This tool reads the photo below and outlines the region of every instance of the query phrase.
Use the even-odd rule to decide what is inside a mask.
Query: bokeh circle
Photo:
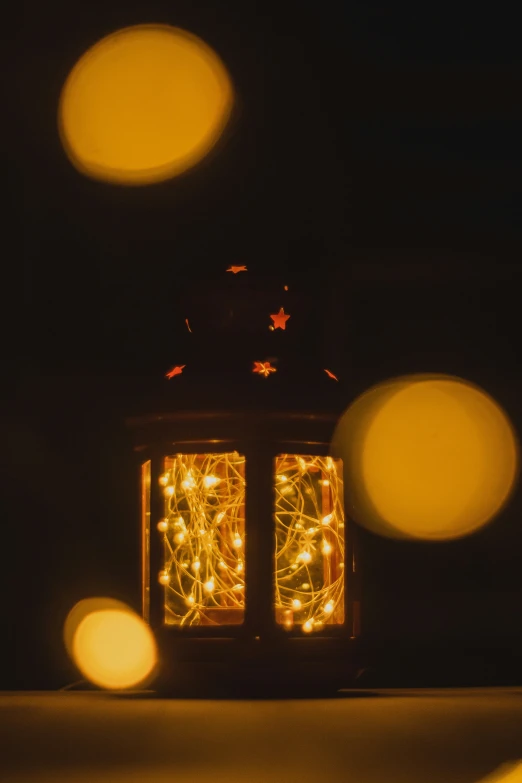
[[[166,25],[147,24],[121,29],[100,40],[83,54],[71,71],[61,93],[58,121],[62,144],[70,160],[79,171],[93,178],[123,185],[143,185],[170,179],[195,165],[210,151],[226,126],[233,106],[233,89],[230,77],[218,55],[202,40],[184,30]]]
[[[485,391],[463,379],[442,375],[416,375],[392,379],[374,387],[359,397],[340,419],[333,440],[333,451],[344,459],[348,510],[358,523],[381,535],[429,540],[448,540],[471,534],[495,517],[511,496],[518,473],[518,443],[513,426],[505,412]]]

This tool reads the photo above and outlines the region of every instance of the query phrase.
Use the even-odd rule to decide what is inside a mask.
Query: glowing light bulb
[[[304,529],[303,525],[301,523],[297,522],[295,525],[295,529],[300,530]]]
[[[215,486],[220,482],[220,478],[217,477],[212,475],[209,475],[204,477],[203,483],[206,488],[211,488]]]
[[[222,521],[225,516],[225,512],[221,511],[223,512],[219,512],[216,516],[216,525],[219,525]]]
[[[221,569],[226,569],[227,567],[227,566],[224,561],[220,561],[218,565]]]
[[[305,633],[310,633],[313,629],[313,623],[310,619],[303,624],[302,628]]]
[[[188,472],[185,479],[181,482],[182,487],[187,490],[193,488],[195,485],[195,481],[191,473],[189,472]]]
[[[185,524],[184,520],[182,516],[179,516],[175,524],[176,527],[181,528],[185,528]]]
[[[213,592],[215,588],[215,584],[213,580],[211,579],[204,583],[204,587],[205,591],[209,593]]]
[[[322,546],[322,552],[325,556],[326,555],[330,554],[332,551],[332,547],[328,541],[324,540]]]
[[[340,562],[338,565],[338,566],[340,569],[344,569],[344,562]]]
[[[325,525],[329,525],[331,522],[333,518],[333,514],[328,514],[322,518],[322,524]]]
[[[165,486],[168,484],[169,479],[169,475],[167,472],[159,477],[159,481],[160,485]]]
[[[324,487],[328,487],[330,484],[329,480],[327,479],[325,479],[320,482]]]
[[[241,538],[242,537],[237,536],[234,540],[233,543],[234,547],[238,549],[242,547],[243,542]]]
[[[195,560],[192,564],[192,570],[197,573],[200,570],[201,564],[199,560]]]
[[[189,595],[186,600],[186,604],[189,606],[193,606],[195,600],[193,595]]]
[[[288,481],[288,477],[284,474],[281,474],[277,476],[278,481],[283,482],[283,483]]]
[[[296,611],[301,609],[302,605],[301,601],[298,599],[294,599],[292,602],[292,606],[295,611],[296,609]]]
[[[298,555],[297,560],[303,563],[308,563],[312,560],[312,556],[310,552],[304,551]]]
[[[244,567],[243,562],[240,561],[237,566],[236,571],[237,573],[241,573],[243,571]]]
[[[235,585],[232,588],[234,592],[240,592],[244,589],[244,585],[239,583]]]
[[[327,464],[327,468],[328,470],[332,470],[334,467],[334,463],[331,457],[327,457],[326,464]]]
[[[323,611],[327,614],[333,613],[334,607],[333,601],[328,601],[325,605]]]
[[[298,460],[299,465],[300,469],[302,472],[306,472],[307,468],[307,465],[305,460],[301,457],[299,457]]]
[[[280,491],[280,493],[283,495],[287,495],[292,493],[293,491],[292,486],[288,484],[287,483]]]
[[[161,585],[168,585],[170,581],[170,577],[168,572],[166,571],[161,571],[158,578]]]
[[[171,485],[168,486],[164,488],[164,494],[168,497],[172,497],[174,494],[175,490],[173,486]]]
[[[165,519],[158,521],[157,527],[158,531],[162,532],[166,532],[168,528],[168,521]]]
[[[183,543],[185,539],[185,537],[184,533],[180,532],[174,536],[174,542],[179,545]]]
[[[310,584],[308,583],[302,583],[301,588],[301,590],[306,591],[310,590]]]

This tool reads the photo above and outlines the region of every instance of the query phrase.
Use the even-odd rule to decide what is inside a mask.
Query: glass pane
[[[159,478],[165,497],[165,516],[157,526],[164,539],[164,569],[159,576],[159,582],[165,586],[165,623],[179,626],[202,625],[233,625],[242,623],[244,618],[244,595],[245,573],[244,549],[245,541],[245,457],[234,452],[230,453],[188,455],[180,454],[165,458],[165,473]]]
[[[275,605],[277,622],[289,630],[299,624],[306,633],[319,631],[327,624],[343,624],[344,617],[344,518],[342,460],[325,457],[283,454],[275,459],[275,522],[276,526],[275,581]]]
[[[142,464],[141,469],[141,508],[142,554],[142,613],[145,621],[149,622],[150,604],[150,517],[151,513],[150,508],[151,486],[151,464],[150,460]]]

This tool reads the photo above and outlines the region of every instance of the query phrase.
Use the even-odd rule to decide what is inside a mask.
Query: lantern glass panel
[[[342,460],[329,457],[282,454],[276,457],[274,467],[275,493],[275,611],[277,623],[290,630],[297,624],[305,632],[318,632],[326,625],[338,625],[344,623],[344,579],[345,523],[344,513]]]
[[[163,570],[159,575],[159,581],[164,587],[164,620],[167,625],[185,626],[212,625],[222,626],[242,624],[244,618],[245,598],[245,457],[235,452],[225,453],[178,454],[164,458],[164,473],[158,478],[164,495],[164,517],[159,527],[163,540]]]

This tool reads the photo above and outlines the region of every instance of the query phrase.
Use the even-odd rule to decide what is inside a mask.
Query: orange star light
[[[274,329],[279,328],[286,330],[286,322],[291,316],[284,313],[284,308],[281,307],[278,314],[273,314],[269,316],[274,321]]]
[[[168,372],[167,372],[165,377],[169,379],[173,378],[174,376],[182,374],[183,370],[184,369],[186,365],[181,365],[183,366],[175,366]]]
[[[240,272],[247,271],[247,267],[245,265],[241,266],[236,266],[232,265],[225,271],[230,272],[236,274]]]
[[[337,381],[339,380],[332,372],[327,369],[324,369],[324,371],[328,376],[329,377]]]
[[[276,372],[276,368],[272,367],[269,361],[265,362],[261,362],[255,361],[254,363],[253,372],[264,375],[266,377],[268,377],[270,373]]]

